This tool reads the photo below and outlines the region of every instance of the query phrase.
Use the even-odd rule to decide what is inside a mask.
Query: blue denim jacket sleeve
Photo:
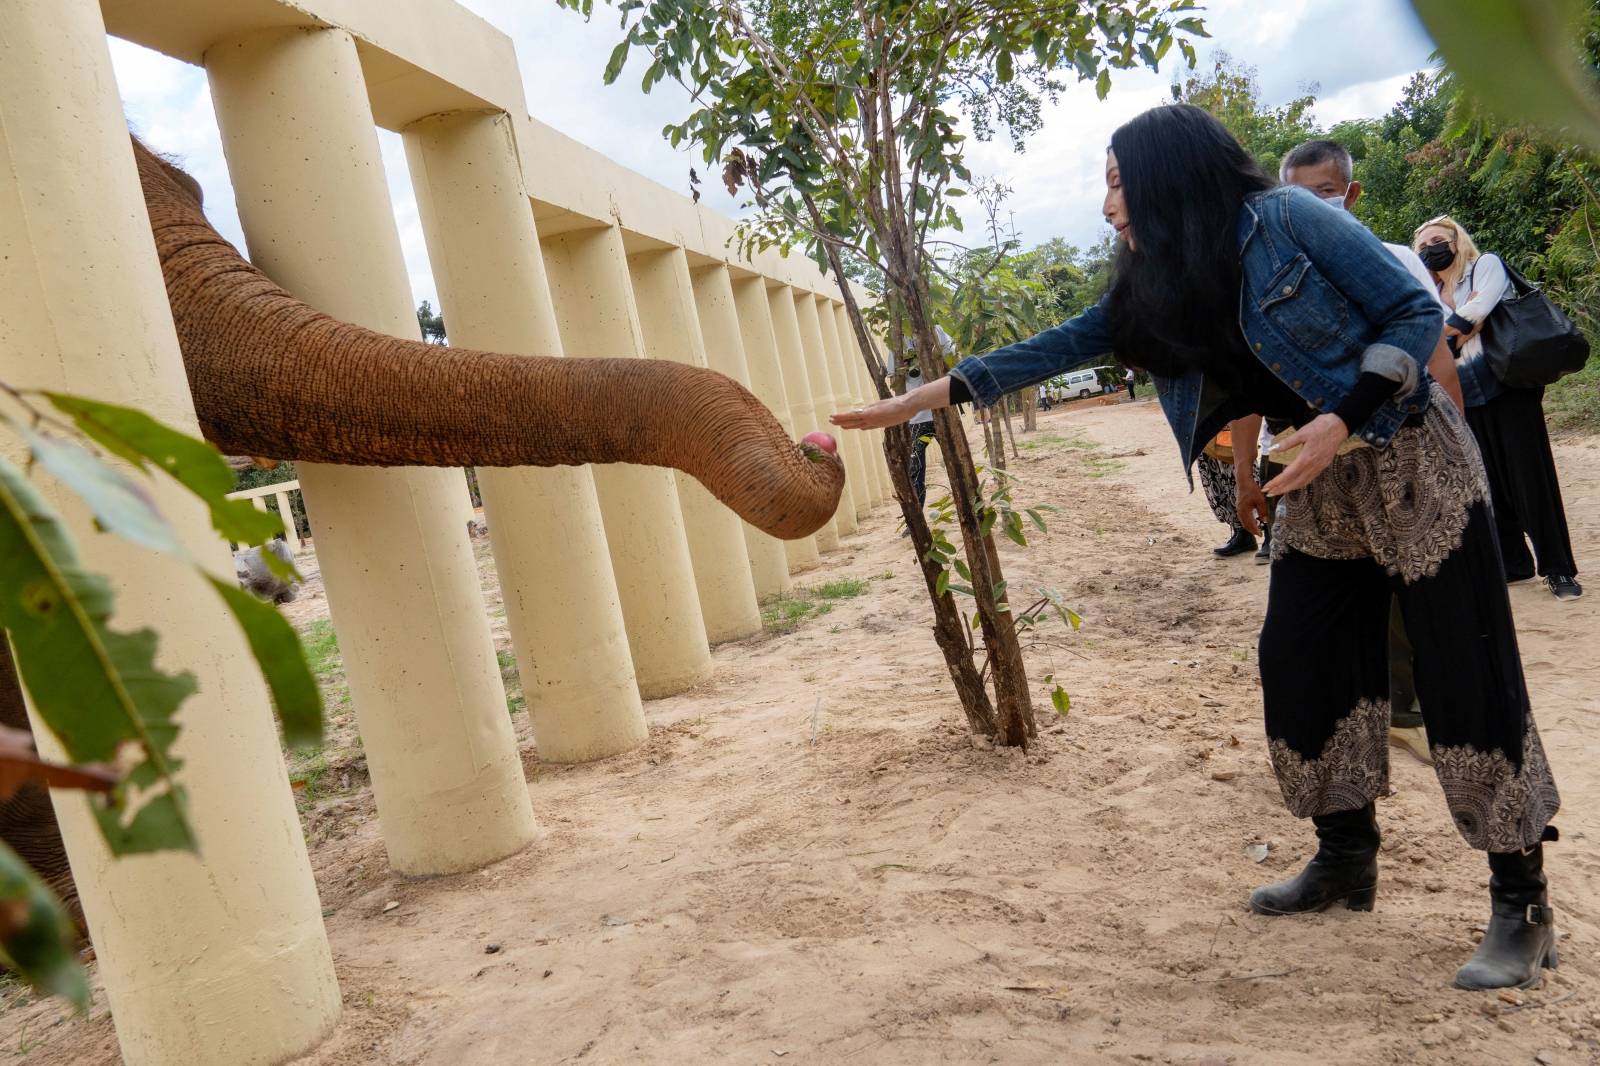
[[[949,372],[963,383],[979,406],[991,406],[1003,395],[1097,361],[1112,353],[1112,346],[1103,299],[1068,321],[1025,340],[995,350],[983,356],[966,357]]]
[[[1443,316],[1438,300],[1425,290],[1364,225],[1345,211],[1328,211],[1309,194],[1289,196],[1285,204],[1284,222],[1291,235],[1321,275],[1354,304],[1368,322],[1380,324],[1376,334],[1368,337],[1359,370],[1375,372],[1396,382],[1396,396],[1404,399],[1416,391],[1441,332]],[[1352,426],[1351,433],[1359,433],[1363,427]]]

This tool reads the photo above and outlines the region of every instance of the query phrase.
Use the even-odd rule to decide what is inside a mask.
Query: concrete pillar
[[[694,294],[708,366],[754,391],[729,272],[725,264],[717,264],[692,272]],[[782,542],[746,523],[742,524],[755,592],[760,601],[783,595],[791,589],[786,553]]]
[[[863,405],[878,401],[879,397],[865,364],[847,308],[841,301],[833,305],[844,360],[856,370],[860,383],[860,401]],[[868,433],[870,445],[868,450],[873,458],[872,467],[879,501],[893,500],[893,485],[888,473],[883,447],[883,434],[880,429]]]
[[[663,468],[608,463],[592,467],[640,693],[646,700],[668,696],[695,685],[710,675],[711,658],[673,471]],[[568,358],[600,357],[643,358],[644,349],[621,232],[616,226],[603,226],[543,239],[543,255],[563,347]]]
[[[828,426],[828,417],[839,409],[839,389],[834,381],[824,345],[814,301],[810,292],[794,290],[795,309],[808,371],[813,389],[819,426]],[[857,497],[863,476],[858,434],[836,433],[840,458],[845,462],[847,476],[835,518],[841,537],[855,532],[860,508]]]
[[[397,872],[416,875],[465,871],[519,850],[532,839],[535,827],[466,526],[460,469],[374,469],[299,463],[297,468],[345,665],[389,858]],[[204,56],[244,232],[255,264],[291,292],[330,315],[394,336],[420,339],[367,95],[352,37],[339,28],[259,31],[217,43]]]
[[[816,409],[816,398],[819,394],[809,372],[797,316],[794,293],[789,285],[779,284],[768,288],[767,295],[791,417],[800,436],[825,426],[826,415]],[[820,552],[832,551],[839,546],[840,530],[836,513],[814,535]]]
[[[791,413],[780,361],[765,280],[761,276],[742,275],[730,278],[753,393],[771,409],[792,439],[799,438]],[[819,565],[820,556],[815,535],[783,542],[789,573],[803,572]]]
[[[64,513],[87,570],[108,575],[116,592],[116,629],[155,628],[163,669],[192,671],[199,688],[179,709],[177,746],[200,854],[160,853],[112,860],[81,792],[53,796],[125,1063],[146,1066],[179,1062],[278,1063],[314,1047],[339,1019],[340,999],[315,887],[265,691],[242,637],[216,596],[187,566],[96,532],[84,508],[47,477],[34,482]],[[8,0],[0,6],[0,318],[0,376],[17,385],[78,393],[133,406],[195,435],[198,431],[116,88],[99,6],[92,0]],[[198,502],[160,478],[149,489],[195,558],[219,575],[231,574],[230,556]],[[61,747],[34,718],[38,746],[47,757],[61,758]]]
[[[540,759],[555,762],[584,762],[629,750],[645,742],[647,732],[591,468],[558,466],[549,468],[479,468],[478,477],[507,618]],[[404,130],[408,161],[440,301],[454,345],[485,350],[551,356],[563,352],[530,205],[524,190],[511,121],[504,113],[461,112],[422,119]],[[529,411],[528,432],[538,432],[540,423],[570,413]]]
[[[674,474],[708,641],[717,644],[759,633],[762,623],[741,520],[694,478],[679,471]],[[649,357],[705,368],[708,363],[686,256],[682,247],[641,252],[630,259],[629,268],[645,354]]]
[[[835,410],[844,410],[859,406],[855,376],[844,362],[837,332],[837,324],[825,296],[811,296],[808,314],[819,322],[822,345],[835,395]],[[867,451],[871,443],[870,438],[860,433],[843,434],[849,439],[852,455],[856,463],[856,486],[854,492],[857,520],[865,519],[874,506],[872,480],[868,465],[871,458]]]

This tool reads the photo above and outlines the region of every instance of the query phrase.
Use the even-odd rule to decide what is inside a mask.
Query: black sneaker
[[[1226,558],[1250,552],[1254,552],[1257,548],[1256,538],[1242,529],[1235,532],[1228,542],[1212,550],[1218,558]]]
[[[1581,597],[1583,593],[1582,587],[1574,577],[1553,575],[1546,578],[1546,582],[1552,593],[1558,600],[1571,600]]]

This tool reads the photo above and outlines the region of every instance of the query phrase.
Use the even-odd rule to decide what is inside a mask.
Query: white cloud
[[[1323,94],[1316,113],[1323,123],[1381,114],[1398,98],[1409,74],[1426,65],[1430,45],[1404,0],[1307,0],[1297,3],[1263,3],[1259,0],[1211,0],[1204,15],[1212,34],[1200,62],[1218,48],[1257,68],[1267,103],[1281,103],[1315,83]],[[660,136],[661,127],[684,116],[689,103],[684,89],[663,81],[648,95],[637,87],[643,64],[632,61],[614,86],[603,86],[600,74],[620,33],[613,10],[598,5],[594,21],[529,0],[463,0],[463,4],[512,37],[521,63],[526,99],[534,117],[594,147],[618,162],[675,189],[687,191],[689,167],[705,169],[698,155],[672,149]],[[1110,98],[1100,102],[1088,85],[1072,85],[1046,111],[1044,128],[1019,156],[1005,140],[968,146],[973,173],[998,178],[1016,190],[1007,207],[1027,244],[1059,235],[1080,246],[1091,245],[1104,230],[1101,214],[1103,151],[1115,127],[1143,109],[1170,99],[1171,72],[1130,71],[1117,74]],[[117,40],[111,51],[130,122],[156,149],[178,155],[206,189],[208,213],[223,235],[243,245],[203,71]],[[379,131],[413,294],[438,304],[399,137]],[[712,177],[701,188],[708,205],[731,214],[741,208]],[[976,204],[969,204],[967,240],[982,240]]]

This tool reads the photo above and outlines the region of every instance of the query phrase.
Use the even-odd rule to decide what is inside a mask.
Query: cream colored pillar
[[[707,638],[713,645],[759,633],[762,622],[740,518],[694,478],[681,472],[674,472]],[[649,357],[705,368],[708,363],[686,256],[682,247],[642,252],[630,258],[629,268],[645,354]]]
[[[730,280],[753,393],[773,411],[792,440],[803,434],[797,433],[791,414],[777,347],[765,279],[759,276],[741,275]],[[803,572],[819,565],[820,558],[815,535],[782,542],[789,573]]]
[[[845,463],[847,474],[846,482],[835,517],[839,533],[844,536],[855,532],[861,507],[857,500],[863,475],[859,435],[837,432],[829,423],[829,416],[840,409],[839,389],[833,379],[823,341],[812,295],[802,290],[794,290],[797,320],[815,399],[818,422],[836,435],[840,459]]]
[[[709,677],[711,665],[705,622],[699,599],[673,471],[657,467],[611,464],[592,467],[640,692],[647,700],[675,694]],[[543,255],[563,346],[568,358],[597,357],[643,358],[644,349],[621,232],[613,225],[543,239]],[[614,417],[627,418],[627,411],[616,409]]]
[[[297,467],[367,759],[386,847],[394,869],[406,874],[437,874],[470,869],[519,850],[532,839],[535,827],[463,513],[462,471],[455,469],[364,469],[301,462]],[[416,339],[418,327],[370,110],[353,39],[342,29],[264,31],[214,44],[204,56],[240,214],[254,263],[285,288],[326,313],[394,336]]]
[[[817,410],[815,398],[821,394],[810,375],[796,311],[794,292],[789,285],[779,284],[768,288],[767,294],[785,388],[795,429],[800,436],[826,425],[826,414]],[[837,512],[814,534],[819,551],[828,552],[839,547],[840,530]]]
[[[859,376],[862,404],[877,402],[879,397],[865,364],[848,311],[843,302],[838,302],[833,308],[845,360],[855,368]],[[875,430],[867,434],[871,442],[870,451],[874,458],[873,473],[880,501],[891,501],[894,495],[892,482],[887,469],[887,463],[883,449],[883,431]]]
[[[833,385],[836,410],[846,410],[861,405],[857,396],[856,379],[842,357],[835,319],[825,297],[813,294],[809,300],[808,315],[818,321],[830,379]],[[851,450],[857,464],[857,478],[854,496],[858,522],[868,516],[874,505],[872,480],[869,468],[871,438],[861,433],[844,434],[850,440]]]
[[[590,467],[556,467],[477,470],[507,618],[540,758],[552,762],[582,762],[630,750],[644,742],[647,734],[615,580]],[[407,155],[434,276],[453,344],[485,350],[557,357],[562,350],[530,204],[523,187],[511,120],[504,114],[461,112],[422,119],[404,130]],[[538,432],[539,423],[569,412],[528,412],[529,432]]]
[[[315,887],[263,683],[237,628],[215,595],[189,567],[96,532],[85,509],[47,477],[34,483],[62,509],[88,570],[109,575],[116,593],[114,625],[123,632],[149,626],[159,633],[161,668],[194,673],[199,690],[179,708],[177,749],[200,854],[168,852],[112,860],[81,792],[53,796],[125,1063],[135,1066],[212,1062],[272,1065],[317,1045],[339,1019],[340,999]],[[117,92],[99,7],[93,0],[8,0],[0,6],[0,326],[0,377],[17,386],[79,393],[139,408],[194,435],[199,435]],[[230,557],[197,501],[160,479],[150,490],[193,555],[218,575],[231,575]],[[48,757],[61,758],[61,747],[34,718],[39,747]],[[10,433],[0,435],[10,461],[21,461]]]
[[[693,271],[692,276],[694,295],[708,366],[754,392],[728,268],[723,263]],[[785,594],[791,587],[785,550],[782,542],[746,523],[741,523],[757,598],[762,601]]]

